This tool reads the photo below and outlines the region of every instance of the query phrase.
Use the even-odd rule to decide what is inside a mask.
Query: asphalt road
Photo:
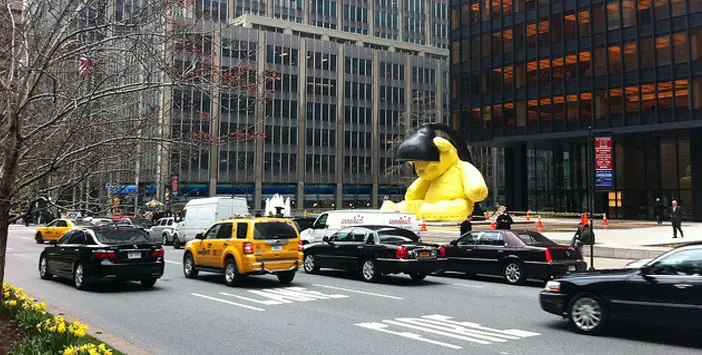
[[[298,273],[292,285],[281,287],[274,276],[251,277],[239,288],[226,287],[218,275],[201,274],[198,280],[185,279],[180,264],[182,250],[166,249],[166,273],[151,290],[142,290],[137,283],[107,285],[93,291],[81,292],[74,289],[69,281],[41,281],[37,269],[38,256],[43,247],[32,241],[34,229],[11,225],[6,270],[6,281],[25,288],[29,293],[86,321],[158,354],[285,354],[441,354],[516,354],[620,355],[625,354],[700,354],[702,343],[699,335],[635,328],[620,329],[605,337],[582,336],[569,331],[565,321],[542,311],[538,304],[538,293],[543,285],[509,286],[494,278],[429,277],[422,284],[414,284],[406,275],[387,277],[377,284],[368,284],[358,280],[351,273],[331,271],[316,275]]]

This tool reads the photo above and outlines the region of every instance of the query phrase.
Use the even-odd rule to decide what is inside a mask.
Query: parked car
[[[190,200],[183,209],[173,235],[173,247],[177,249],[190,240],[194,240],[196,235],[207,231],[215,222],[232,218],[236,215],[241,215],[248,214],[248,205],[246,199],[235,197],[213,197]]]
[[[325,212],[319,215],[311,227],[301,232],[301,237],[304,244],[318,242],[322,241],[324,236],[329,237],[338,231],[343,228],[365,225],[386,226],[407,229],[418,235],[420,232],[420,225],[415,215],[411,213],[376,210],[336,210]]]
[[[39,260],[39,271],[41,279],[49,279],[54,276],[72,279],[75,287],[81,290],[86,289],[91,283],[99,281],[140,281],[144,287],[152,287],[163,274],[164,270],[164,251],[161,246],[155,243],[141,230],[131,227],[118,227],[104,226],[102,227],[86,227],[72,229],[57,241],[51,241],[49,246],[41,253]]]
[[[651,261],[638,269],[601,270],[572,275],[547,282],[545,289],[540,294],[540,305],[544,311],[566,318],[574,331],[585,334],[600,334],[613,322],[618,321],[672,328],[687,328],[698,331],[702,330],[702,243],[685,245],[674,249]]]
[[[104,226],[112,226],[114,225],[114,221],[110,218],[104,217],[87,217],[83,220],[89,221],[92,225],[97,227]]]
[[[148,230],[154,225],[150,220],[142,218],[123,218],[113,224],[119,226],[129,226],[140,229],[148,234]],[[157,238],[153,240],[158,240]]]
[[[173,242],[173,237],[177,223],[173,217],[168,217],[157,220],[156,222],[148,231],[149,236],[154,240],[161,240],[162,245],[169,245]]]
[[[360,276],[364,281],[373,282],[383,275],[403,273],[408,274],[414,281],[421,281],[430,273],[436,272],[445,268],[445,248],[421,243],[417,234],[407,229],[383,226],[364,225],[355,227],[342,228],[330,237],[324,237],[322,242],[305,245],[304,252],[303,267],[306,273],[315,273],[322,268],[346,269],[360,272]]]
[[[448,260],[447,270],[463,272],[470,275],[479,274],[502,276],[510,284],[520,284],[529,279],[547,280],[570,272],[585,271],[587,266],[579,249],[571,246],[559,245],[539,233],[526,230],[491,230],[487,231],[473,231],[465,234],[445,247]]]
[[[45,226],[37,228],[35,235],[35,240],[38,244],[42,244],[46,241],[58,240],[67,232],[77,227],[93,226],[89,221],[81,219],[76,220],[70,219],[56,219]]]
[[[300,241],[299,234],[290,220],[273,218],[238,218],[217,222],[208,228],[205,233],[198,233],[193,241],[186,243],[183,259],[183,270],[186,278],[196,278],[201,271],[223,274],[226,286],[234,286],[247,275],[254,275],[271,274],[276,275],[281,284],[291,283],[302,260],[302,245]]]

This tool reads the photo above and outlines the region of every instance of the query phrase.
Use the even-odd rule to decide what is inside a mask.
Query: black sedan
[[[51,245],[41,253],[39,261],[39,271],[42,279],[49,279],[55,276],[72,279],[76,289],[84,290],[91,283],[99,281],[140,281],[144,287],[152,287],[163,274],[164,270],[164,251],[161,246],[155,243],[141,230],[131,227],[120,227],[106,226],[102,227],[77,228],[68,232],[57,241],[51,241]]]
[[[359,271],[363,281],[374,282],[382,275],[403,273],[408,274],[414,281],[421,281],[430,273],[439,271],[444,268],[445,256],[444,248],[421,243],[418,236],[411,231],[399,228],[382,226],[359,226],[341,229],[329,237],[324,237],[322,242],[305,245],[303,264],[306,273],[315,273],[321,268],[332,268]]]
[[[150,220],[142,218],[123,218],[114,224],[117,226],[129,226],[140,229],[146,232],[154,225]]]
[[[545,289],[540,293],[540,303],[543,310],[556,315],[566,317],[574,330],[584,334],[600,334],[612,321],[619,321],[675,328],[685,328],[702,331],[702,245],[698,244],[679,247],[655,259],[638,269],[603,270],[577,274],[547,282]]]
[[[510,284],[522,284],[527,278],[532,279],[547,280],[570,272],[585,271],[587,267],[580,250],[574,247],[559,245],[539,233],[526,230],[491,230],[489,231],[473,231],[465,234],[445,247],[448,260],[447,270],[462,272],[470,275],[479,274],[502,276]]]

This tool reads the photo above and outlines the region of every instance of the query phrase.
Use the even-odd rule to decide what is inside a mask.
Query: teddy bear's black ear
[[[433,140],[436,136],[435,130],[431,126],[427,125],[420,128],[411,136],[404,140],[396,150],[396,160],[403,161],[440,161],[440,152]]]

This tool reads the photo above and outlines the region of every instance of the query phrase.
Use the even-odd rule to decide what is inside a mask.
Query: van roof
[[[413,215],[413,214],[409,212],[397,211],[391,211],[375,209],[347,209],[345,210],[333,210],[322,212],[323,213],[363,213],[386,214],[408,214]]]
[[[210,197],[206,198],[200,198],[191,200],[187,202],[186,207],[191,206],[205,205],[210,204],[217,203],[221,200],[240,200],[246,202],[246,199],[241,197]]]
[[[243,216],[239,217],[235,217],[223,220],[217,222],[230,222],[249,221],[253,221],[256,223],[277,222],[282,223],[292,223],[291,219],[285,218],[279,218],[257,217],[250,217]]]

